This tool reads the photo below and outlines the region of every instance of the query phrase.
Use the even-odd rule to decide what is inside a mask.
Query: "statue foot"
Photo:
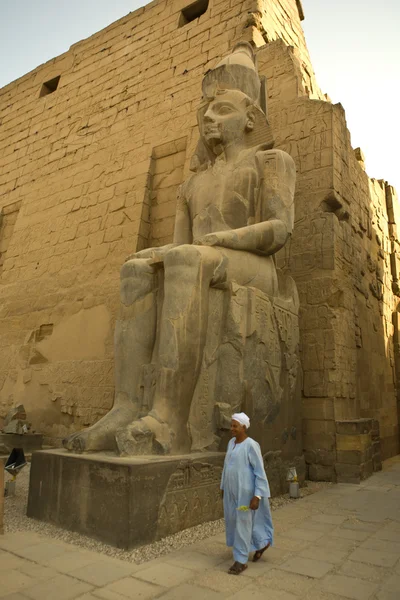
[[[116,406],[94,425],[85,430],[74,433],[69,436],[62,441],[64,448],[72,452],[81,453],[91,451],[117,451],[116,437],[116,433],[118,429],[131,423],[136,417],[138,412],[136,407],[130,403],[126,406]]]
[[[152,455],[156,454],[163,455],[170,453],[171,445],[171,437],[168,425],[159,421],[150,414],[126,426],[119,429],[116,434],[116,442],[120,456]]]

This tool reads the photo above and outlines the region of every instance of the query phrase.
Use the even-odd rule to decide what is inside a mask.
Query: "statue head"
[[[196,171],[203,168],[218,155],[229,148],[234,146],[248,148],[263,144],[267,147],[273,147],[273,137],[265,113],[260,107],[261,89],[261,83],[256,66],[256,59],[252,46],[246,42],[240,42],[234,48],[231,54],[221,60],[214,69],[208,71],[204,77],[202,85],[203,96],[201,105],[198,111],[198,122],[200,133],[200,141],[192,161],[192,170]]]
[[[200,134],[204,143],[209,149],[215,153],[219,153],[219,148],[225,148],[231,144],[235,144],[245,145],[245,137],[247,133],[253,130],[255,122],[255,115],[253,107],[253,103],[247,95],[238,90],[219,91],[206,105],[203,111],[199,110],[198,117]]]

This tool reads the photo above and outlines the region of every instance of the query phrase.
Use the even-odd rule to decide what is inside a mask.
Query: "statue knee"
[[[201,265],[207,264],[212,265],[215,261],[214,252],[211,248],[187,244],[183,244],[172,249],[165,256],[165,268],[176,266],[189,267],[197,268]]]
[[[166,262],[176,262],[184,259],[185,255],[186,256],[194,255],[193,250],[194,246],[190,244],[181,244],[183,245],[176,246],[170,249],[167,253],[165,257]]]
[[[125,262],[121,269],[120,278],[120,296],[122,304],[126,306],[130,306],[151,292],[155,289],[155,275],[153,267],[144,259],[135,259]]]
[[[125,262],[122,267],[120,272],[120,276],[121,280],[128,278],[136,277],[140,278],[144,277],[148,275],[152,276],[154,273],[154,269],[149,263],[147,259],[133,259]]]

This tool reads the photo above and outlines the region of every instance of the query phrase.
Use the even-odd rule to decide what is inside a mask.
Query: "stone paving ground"
[[[5,600],[146,600],[157,598],[164,600],[216,600],[226,598],[234,600],[342,600],[346,598],[356,600],[400,600],[400,456],[385,463],[384,470],[360,485],[339,484],[292,503],[274,513],[276,535],[275,546],[267,551],[260,563],[249,563],[249,568],[240,577],[228,575],[226,571],[232,563],[231,552],[226,548],[221,534],[149,562],[137,565],[88,551],[32,533],[20,532],[0,536],[0,599]]]

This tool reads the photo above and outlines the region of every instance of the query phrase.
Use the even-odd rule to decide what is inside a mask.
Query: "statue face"
[[[199,112],[199,125],[201,137],[206,145],[211,149],[220,146],[225,147],[232,144],[242,142],[247,132],[253,129],[254,123],[254,118],[251,107],[248,106],[248,97],[240,91],[230,90],[219,94],[210,102],[205,110]]]

